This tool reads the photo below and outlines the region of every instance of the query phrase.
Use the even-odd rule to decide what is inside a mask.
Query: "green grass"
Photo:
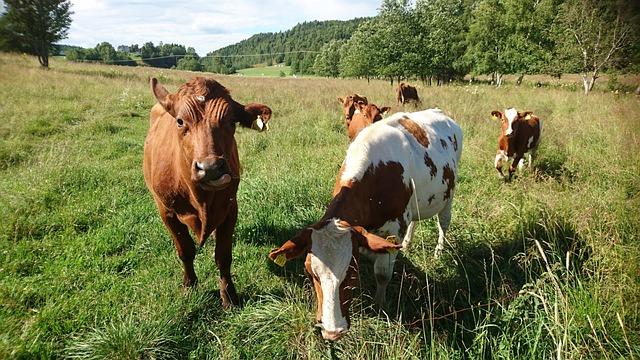
[[[237,73],[241,74],[245,76],[260,77],[280,77],[282,72],[288,77],[292,76],[291,67],[282,65],[275,65],[273,66],[259,66],[237,70]]]
[[[640,357],[640,145],[639,98],[597,90],[588,96],[561,88],[454,86],[417,88],[425,105],[441,107],[461,125],[466,136],[446,254],[438,262],[431,258],[438,234],[433,219],[419,225],[411,252],[400,257],[388,293],[392,300],[386,315],[373,304],[374,281],[370,262],[362,265],[359,292],[352,307],[353,321],[351,331],[337,344],[326,344],[313,326],[315,301],[299,260],[280,268],[268,261],[267,252],[321,216],[330,198],[332,185],[348,143],[336,97],[358,91],[380,106],[395,106],[393,87],[383,81],[236,77],[214,75],[241,102],[265,102],[275,111],[270,132],[262,133],[240,128],[236,133],[244,172],[238,196],[240,212],[235,234],[233,274],[243,305],[228,311],[221,309],[212,241],[199,251],[195,264],[200,283],[190,292],[181,288],[181,268],[169,236],[144,185],[141,164],[149,110],[154,101],[147,80],[154,75],[172,91],[194,73],[146,68],[130,68],[52,61],[50,70],[40,70],[32,57],[0,54],[0,291],[0,359],[54,358],[107,359],[168,358],[251,359],[255,358],[450,359],[474,358],[495,359],[631,359]],[[490,111],[510,106],[533,110],[544,120],[544,135],[534,171],[521,174],[510,183],[501,182],[492,168],[499,125],[490,119]]]

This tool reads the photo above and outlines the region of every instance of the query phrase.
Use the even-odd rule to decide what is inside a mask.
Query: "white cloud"
[[[188,47],[194,47],[200,55],[237,42],[259,32],[274,32],[287,30],[296,24],[304,21],[337,19],[342,20],[376,15],[380,0],[356,0],[348,1],[330,0],[314,1],[292,0],[249,0],[217,1],[195,0],[184,2],[158,0],[153,2],[130,0],[72,0],[73,19],[68,36],[62,43],[87,47],[92,47],[105,40],[113,45],[142,44],[146,41],[183,44]]]

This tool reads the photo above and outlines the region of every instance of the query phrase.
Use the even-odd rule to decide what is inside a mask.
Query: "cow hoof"
[[[220,294],[222,301],[223,308],[228,309],[232,308],[234,306],[239,305],[239,299],[236,292],[235,288],[233,284],[229,284],[224,287],[222,283],[220,289]]]
[[[197,284],[198,280],[196,276],[192,277],[184,276],[183,281],[183,286],[186,288],[194,288]]]

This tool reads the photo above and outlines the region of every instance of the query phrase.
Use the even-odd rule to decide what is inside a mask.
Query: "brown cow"
[[[542,121],[530,111],[523,112],[519,112],[514,108],[508,108],[504,114],[499,111],[493,111],[491,114],[493,119],[500,119],[502,122],[501,132],[498,141],[498,149],[494,164],[501,178],[505,178],[502,170],[503,162],[508,161],[512,158],[514,159],[509,168],[509,179],[516,170],[516,166],[521,169],[524,167],[523,160],[523,156],[528,153],[528,162],[527,167],[531,166],[534,154],[540,141]]]
[[[372,124],[373,123],[382,119],[382,115],[386,114],[390,109],[390,107],[379,108],[374,104],[363,104],[360,102],[354,104],[356,109],[348,126],[348,135],[351,142],[359,132],[364,128]]]
[[[196,249],[189,232],[190,228],[197,239],[198,245],[202,246],[215,229],[215,260],[220,273],[220,293],[224,308],[239,302],[231,277],[232,236],[237,219],[237,203],[236,196],[240,175],[240,166],[237,147],[234,137],[236,122],[245,127],[256,125],[262,130],[271,117],[271,108],[261,104],[242,105],[232,99],[227,90],[215,80],[197,77],[180,87],[176,94],[171,94],[153,77],[150,82],[152,91],[158,102],[151,110],[150,127],[145,141],[143,166],[145,182],[153,196],[164,224],[172,235],[175,247],[184,267],[183,286],[194,286],[197,280],[193,265]]]
[[[369,103],[366,97],[354,93],[353,95],[348,95],[343,98],[339,97],[337,98],[339,102],[343,108],[344,118],[345,124],[348,128],[353,116],[356,109],[355,104],[357,103],[361,103],[365,105]]]
[[[397,102],[402,105],[403,105],[411,101],[415,102],[416,105],[420,104],[421,102],[418,96],[417,89],[413,86],[402,83],[400,83],[396,91],[397,95]]]

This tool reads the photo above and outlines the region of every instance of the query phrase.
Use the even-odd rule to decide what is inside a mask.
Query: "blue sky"
[[[67,38],[60,43],[88,47],[92,47],[103,41],[108,41],[115,47],[119,45],[140,44],[151,40],[156,45],[161,41],[165,43],[177,43],[195,48],[199,55],[204,55],[208,52],[237,42],[259,32],[274,32],[286,30],[303,21],[320,20],[342,20],[375,15],[382,0],[328,0],[314,1],[292,0],[252,0],[208,1],[204,0],[176,1],[159,0],[155,1],[127,0],[72,0],[73,19]]]

